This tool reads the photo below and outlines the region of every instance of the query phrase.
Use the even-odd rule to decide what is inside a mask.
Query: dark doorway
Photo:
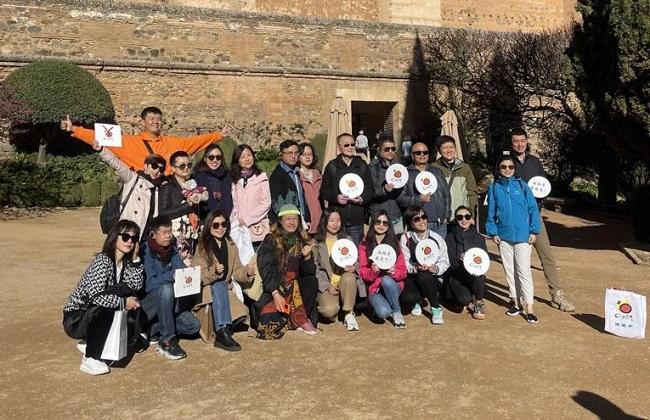
[[[371,151],[375,150],[376,133],[384,134],[394,138],[394,124],[392,112],[397,102],[361,101],[352,101],[351,105],[352,111],[352,134],[357,137],[359,130],[364,130],[364,133],[368,138]]]

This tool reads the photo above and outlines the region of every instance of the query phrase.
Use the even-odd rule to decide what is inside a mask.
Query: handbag
[[[107,234],[111,229],[120,219],[125,206],[134,190],[140,177],[138,177],[129,190],[124,200],[120,201],[120,196],[122,193],[123,189],[118,193],[108,198],[105,202],[100,212],[100,226],[103,234]]]
[[[260,221],[249,226],[248,229],[250,234],[250,238],[252,242],[258,242],[263,240],[266,236],[266,235],[270,233],[270,224],[268,218],[265,218]]]
[[[127,342],[128,338],[127,321],[128,311],[124,309],[123,299],[120,305],[120,309],[114,312],[112,324],[106,339],[102,353],[101,359],[117,361],[127,356]]]
[[[611,288],[606,289],[605,304],[605,331],[618,336],[630,338],[645,338],[645,333],[647,312],[645,296],[628,291]]]

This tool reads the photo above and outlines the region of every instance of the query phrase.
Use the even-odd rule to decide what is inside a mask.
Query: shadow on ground
[[[571,397],[575,402],[594,414],[599,418],[605,420],[648,420],[644,417],[638,417],[627,413],[615,404],[603,397],[594,393],[587,391],[579,391]]]

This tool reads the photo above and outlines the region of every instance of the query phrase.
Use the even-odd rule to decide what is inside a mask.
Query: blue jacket
[[[176,269],[186,268],[179,255],[174,245],[169,263],[165,264],[154,255],[149,247],[146,241],[141,245],[141,256],[146,277],[145,282],[145,289],[146,293],[150,293],[156,291],[162,284],[174,282],[174,274]]]
[[[488,189],[488,213],[485,226],[488,236],[499,236],[500,239],[516,243],[527,242],[530,234],[540,234],[540,215],[534,195],[526,183],[519,178],[514,176],[510,178],[499,177]]]

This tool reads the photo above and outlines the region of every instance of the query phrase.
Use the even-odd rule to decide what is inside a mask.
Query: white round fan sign
[[[484,275],[488,270],[490,266],[490,261],[489,256],[486,251],[480,248],[476,247],[470,249],[466,251],[463,259],[463,263],[464,267],[469,274],[477,276]]]
[[[356,198],[362,195],[364,188],[364,183],[362,179],[358,174],[348,173],[342,177],[339,183],[340,193],[350,198]]]
[[[355,245],[351,240],[343,238],[338,240],[332,245],[331,256],[333,262],[339,267],[343,268],[354,265],[357,261],[358,255],[357,247]]]
[[[436,178],[431,172],[425,171],[421,171],[416,177],[415,181],[415,185],[418,191],[422,194],[426,194],[431,195],[435,193],[437,189],[438,183]]]
[[[433,240],[429,238],[421,241],[416,245],[415,252],[415,257],[419,264],[429,266],[433,265],[437,262],[439,255],[440,249],[437,243]]]
[[[550,181],[546,178],[542,176],[535,176],[528,181],[528,185],[531,189],[535,197],[540,199],[545,198],[550,194],[551,190],[551,185]]]
[[[375,247],[372,254],[370,258],[376,266],[381,269],[386,270],[392,267],[396,264],[397,259],[397,255],[394,249],[390,245],[386,244],[380,244]]]
[[[400,164],[393,164],[387,168],[386,175],[386,182],[393,185],[396,188],[401,188],[405,186],[408,180],[408,171],[406,167]]]

